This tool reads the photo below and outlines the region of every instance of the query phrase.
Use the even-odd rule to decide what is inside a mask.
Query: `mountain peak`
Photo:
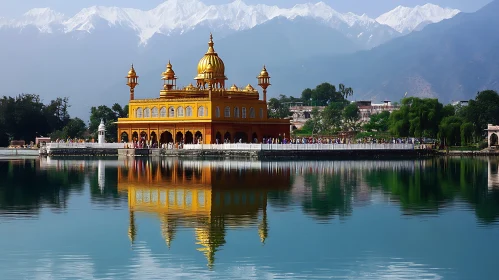
[[[451,18],[459,13],[460,11],[456,9],[447,8],[443,8],[437,5],[430,3],[413,7],[398,6],[394,9],[378,17],[375,21],[389,26],[401,33],[409,33],[415,29],[423,23],[428,22],[434,23],[442,21],[442,20]]]

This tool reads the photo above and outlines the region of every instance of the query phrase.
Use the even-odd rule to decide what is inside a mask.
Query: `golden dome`
[[[262,70],[259,76],[260,77],[269,77],[269,75],[266,69],[265,65],[264,65]]]
[[[170,60],[167,65],[167,67],[166,71],[162,73],[163,79],[175,79],[175,73],[172,68],[172,66],[170,62]]]
[[[255,91],[255,90],[249,83],[245,88],[246,91]]]
[[[131,68],[128,73],[127,78],[134,77],[136,77],[136,75],[137,77],[136,72],[134,68],[133,64],[132,63]]]
[[[214,75],[212,77],[217,78],[225,79],[225,68],[224,63],[215,51],[213,47],[214,46],[213,37],[210,33],[210,40],[208,44],[209,48],[205,55],[201,58],[198,64],[198,69],[197,67],[198,74],[197,78],[203,78],[206,71],[210,64]]]
[[[230,89],[230,90],[235,91],[239,90],[239,88],[234,84],[233,84]]]
[[[189,91],[195,91],[197,88],[190,83],[187,87],[184,88],[184,90]]]

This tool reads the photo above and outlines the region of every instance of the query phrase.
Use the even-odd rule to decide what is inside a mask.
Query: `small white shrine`
[[[499,141],[498,137],[499,133],[499,125],[496,125],[488,124],[487,130],[487,134],[488,146],[489,148],[493,147],[498,146]]]
[[[105,142],[105,132],[106,130],[105,125],[103,119],[101,119],[101,122],[98,128],[98,143],[100,144],[104,144]]]

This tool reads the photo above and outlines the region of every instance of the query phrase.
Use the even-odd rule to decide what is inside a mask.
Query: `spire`
[[[208,49],[207,54],[211,54],[215,53],[214,47],[213,47],[214,45],[212,33],[210,31],[210,39],[208,43],[209,48]]]

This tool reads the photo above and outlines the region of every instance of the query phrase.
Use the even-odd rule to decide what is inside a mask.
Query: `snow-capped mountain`
[[[155,8],[147,11],[136,9],[127,8],[95,6],[83,9],[74,16],[67,18],[60,14],[47,8],[31,10],[20,19],[6,20],[0,19],[0,27],[12,27],[17,28],[31,25],[36,27],[42,32],[53,32],[56,26],[60,26],[62,31],[66,33],[78,31],[91,32],[98,27],[98,23],[105,22],[110,26],[119,26],[135,30],[142,44],[146,44],[155,34],[183,33],[199,26],[209,27],[215,31],[219,29],[226,29],[235,31],[246,30],[278,17],[282,17],[292,20],[298,17],[312,18],[330,27],[340,31],[349,37],[366,44],[371,47],[390,39],[397,33],[389,27],[381,24],[366,15],[358,15],[351,13],[341,14],[323,2],[300,4],[288,9],[261,4],[255,5],[247,5],[241,0],[236,0],[231,3],[220,5],[207,5],[198,0],[168,0]]]
[[[405,34],[419,29],[424,25],[431,23],[441,22],[442,20],[451,18],[461,12],[457,9],[445,8],[432,4],[426,4],[421,6],[417,6],[413,8],[400,6],[378,17],[375,21],[389,26],[401,33]]]

